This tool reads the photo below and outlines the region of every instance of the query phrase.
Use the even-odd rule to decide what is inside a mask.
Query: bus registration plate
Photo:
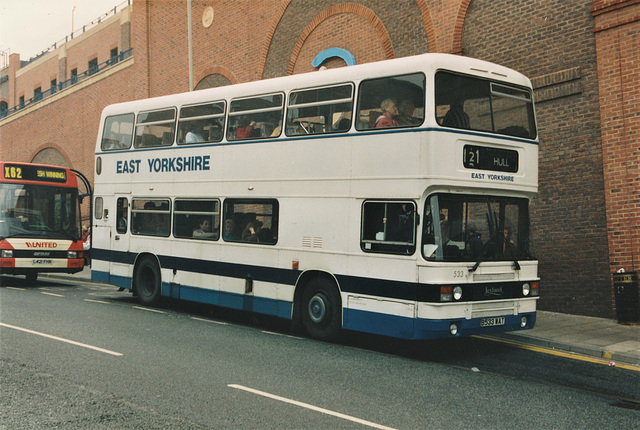
[[[481,319],[480,324],[481,327],[485,327],[500,326],[505,324],[505,317],[497,317],[495,318],[485,318]]]

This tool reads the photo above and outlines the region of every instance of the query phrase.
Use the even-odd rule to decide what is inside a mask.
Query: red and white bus
[[[80,201],[78,186],[79,172],[63,167],[24,163],[0,162],[0,252],[0,274],[25,275],[28,280],[35,280],[39,273],[61,272],[66,273],[76,273],[84,269]]]

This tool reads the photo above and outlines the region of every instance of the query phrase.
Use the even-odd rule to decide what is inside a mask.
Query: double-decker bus
[[[78,172],[63,167],[15,162],[0,162],[0,274],[25,275],[28,280],[36,280],[39,273],[74,273],[84,270],[83,252],[83,243],[81,239],[81,197],[78,190]]]
[[[530,251],[529,203],[538,190],[538,145],[531,84],[525,76],[510,69],[475,59],[441,53],[416,56],[110,105],[103,110],[96,146],[92,278],[132,291],[144,305],[157,305],[163,296],[287,318],[316,338],[329,339],[344,329],[409,339],[427,339],[533,328],[535,323],[539,284],[536,260]]]

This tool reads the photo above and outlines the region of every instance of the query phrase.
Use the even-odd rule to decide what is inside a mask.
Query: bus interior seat
[[[173,132],[165,132],[163,133],[162,144],[165,145],[169,145],[173,144]]]
[[[376,123],[378,119],[382,114],[382,112],[378,111],[372,111],[370,112],[369,113],[369,128],[375,128]]]

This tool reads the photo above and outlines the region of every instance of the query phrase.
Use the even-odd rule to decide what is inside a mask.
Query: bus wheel
[[[341,328],[341,303],[339,294],[334,285],[320,278],[317,278],[310,281],[306,287],[303,294],[302,309],[302,319],[306,330],[311,337],[322,340],[331,340],[336,338]]]
[[[139,302],[146,306],[156,306],[160,304],[161,294],[161,276],[159,268],[156,262],[151,257],[144,257],[137,266],[134,279]]]

